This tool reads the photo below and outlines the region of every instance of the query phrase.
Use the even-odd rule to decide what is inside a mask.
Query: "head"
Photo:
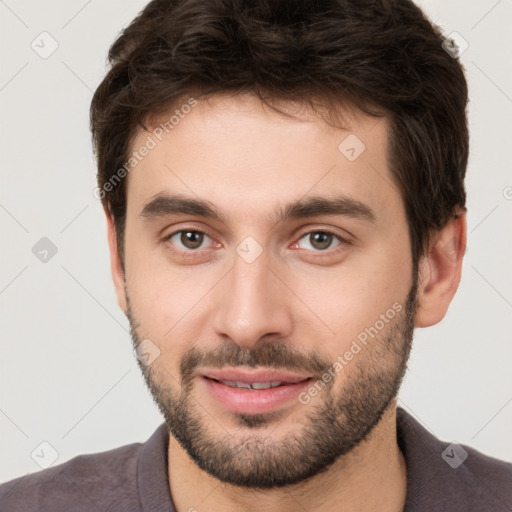
[[[442,49],[443,36],[411,1],[296,1],[266,0],[165,1],[153,0],[120,35],[109,51],[111,69],[96,91],[91,106],[91,125],[98,164],[98,191],[107,219],[112,271],[119,303],[131,322],[133,343],[151,356],[139,359],[141,371],[174,437],[201,468],[223,481],[246,487],[270,487],[296,483],[321,472],[365,440],[393,404],[406,368],[414,328],[436,324],[443,318],[458,286],[465,239],[465,172],[468,154],[467,87],[460,63]],[[209,370],[227,368],[290,370],[308,379],[294,400],[264,412],[231,411],[210,393]]]

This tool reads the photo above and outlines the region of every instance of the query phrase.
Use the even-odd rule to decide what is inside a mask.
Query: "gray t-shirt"
[[[94,511],[111,512],[176,512],[169,490],[167,464],[168,432],[164,423],[158,427],[151,437],[144,443],[134,443],[101,453],[80,455],[62,464],[34,473],[20,477],[0,485],[0,512],[90,512]],[[442,442],[433,436],[403,409],[397,408],[397,439],[407,464],[407,500],[404,512],[512,512],[512,464],[489,457],[469,447]]]

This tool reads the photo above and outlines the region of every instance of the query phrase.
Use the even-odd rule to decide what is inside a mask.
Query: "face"
[[[387,163],[388,123],[353,111],[344,111],[344,129],[330,127],[312,112],[301,111],[300,119],[285,118],[247,95],[234,98],[219,96],[184,110],[170,132],[139,133],[132,150],[152,146],[128,176],[125,239],[125,282],[120,301],[130,320],[134,344],[142,355],[138,364],[171,433],[198,466],[221,481],[244,487],[267,488],[297,483],[320,472],[364,441],[392,403],[403,376],[413,335],[417,279],[413,273],[405,210]]]

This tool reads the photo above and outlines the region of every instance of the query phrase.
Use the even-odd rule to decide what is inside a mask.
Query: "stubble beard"
[[[336,378],[320,392],[326,397],[313,406],[298,405],[304,408],[299,430],[275,440],[271,434],[291,413],[284,410],[261,414],[233,414],[239,428],[243,428],[246,434],[232,436],[213,419],[198,402],[202,398],[193,396],[195,379],[192,372],[199,366],[259,366],[302,371],[320,376],[334,364],[314,352],[306,356],[296,352],[287,344],[270,342],[253,350],[244,348],[232,343],[220,346],[213,352],[205,353],[193,348],[184,354],[180,366],[181,392],[177,392],[178,384],[166,369],[154,364],[147,366],[138,360],[139,367],[154,400],[165,419],[169,431],[195,463],[214,478],[238,487],[258,489],[267,489],[297,484],[325,471],[337,460],[365,440],[397,395],[405,372],[413,337],[417,297],[418,273],[415,272],[413,283],[408,293],[405,307],[396,318],[395,322],[384,329],[340,372],[350,371],[350,378],[336,396],[332,395]],[[131,334],[135,348],[142,342],[134,327],[139,325],[134,316],[128,299],[128,316],[132,330]],[[263,436],[261,429],[270,427],[270,432]]]

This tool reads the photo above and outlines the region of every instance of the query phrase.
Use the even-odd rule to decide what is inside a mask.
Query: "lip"
[[[299,393],[310,384],[313,379],[311,376],[303,376],[281,371],[263,370],[247,372],[249,371],[231,370],[210,370],[199,376],[201,382],[212,397],[226,409],[233,413],[244,414],[258,414],[272,412],[293,402],[299,403],[298,398]],[[244,382],[248,383],[259,382],[286,382],[286,384],[272,388],[257,390],[232,387],[219,382],[220,380]]]
[[[267,369],[253,370],[244,370],[233,368],[228,368],[226,369],[217,369],[205,370],[199,373],[209,378],[221,381],[235,381],[247,383],[251,383],[274,382],[278,381],[293,384],[300,382],[312,377],[311,375],[304,375],[278,370]]]

